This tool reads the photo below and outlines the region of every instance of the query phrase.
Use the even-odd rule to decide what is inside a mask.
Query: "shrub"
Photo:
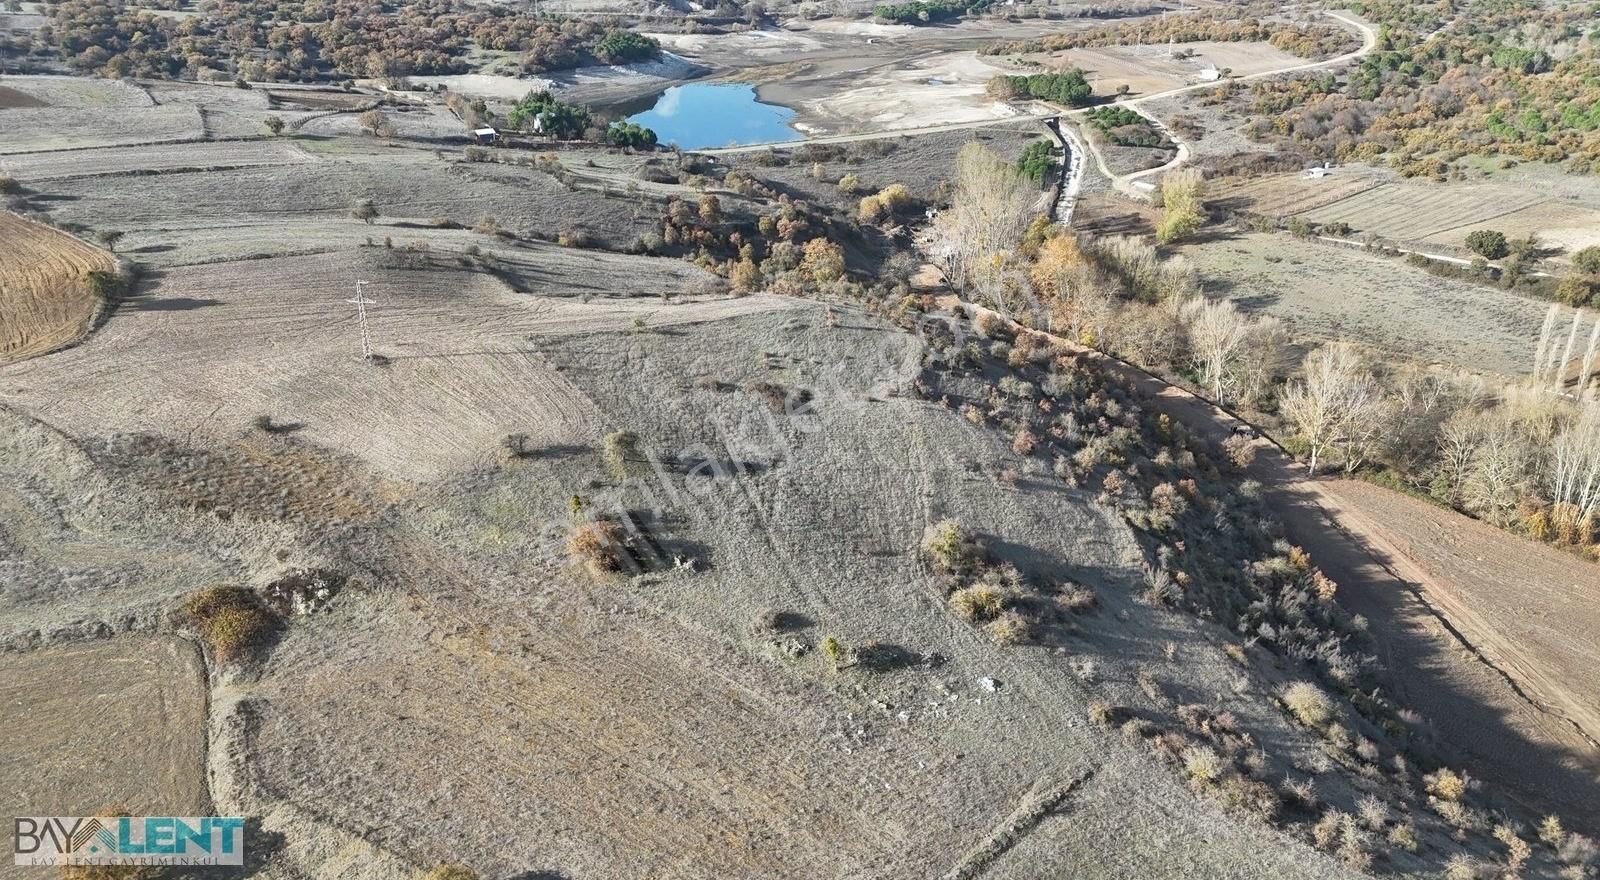
[[[1479,864],[1468,855],[1458,852],[1451,856],[1445,866],[1442,876],[1445,880],[1476,880],[1479,876]]]
[[[1319,688],[1310,682],[1301,681],[1290,684],[1284,691],[1282,697],[1284,704],[1300,723],[1313,727],[1318,727],[1327,722],[1332,715],[1334,707],[1330,698]]]
[[[965,620],[972,622],[982,622],[992,620],[1000,616],[1004,608],[1004,596],[998,589],[986,584],[980,584],[958,590],[950,596],[950,602],[952,609]]]
[[[185,599],[183,606],[184,613],[197,628],[219,662],[227,663],[240,658],[263,642],[276,626],[276,619],[252,590],[231,586],[214,586],[192,594]]]
[[[1558,848],[1566,837],[1566,833],[1559,818],[1554,815],[1548,815],[1541,822],[1538,829],[1539,839],[1552,848]]]
[[[821,644],[821,651],[836,671],[846,659],[847,651],[842,642],[832,635],[825,637]]]
[[[947,574],[960,574],[968,572],[975,568],[979,560],[979,548],[956,520],[946,519],[927,527],[921,545],[921,550],[936,572]]]
[[[1442,768],[1434,773],[1425,776],[1427,790],[1432,794],[1446,801],[1454,802],[1460,800],[1465,794],[1467,787],[1467,781],[1465,777],[1447,768]]]
[[[567,541],[567,552],[573,557],[584,562],[592,570],[598,572],[611,572],[620,570],[622,566],[625,538],[623,530],[619,524],[611,520],[601,519],[577,525],[570,534]]]
[[[1081,613],[1094,609],[1098,604],[1097,596],[1091,589],[1077,584],[1068,584],[1061,587],[1059,592],[1055,599],[1056,605],[1063,610],[1076,613]]]
[[[21,191],[21,184],[14,178],[0,173],[0,195],[14,195]]]
[[[423,880],[478,880],[479,875],[464,866],[453,864],[443,864],[432,869],[424,876]]]
[[[607,435],[603,441],[602,458],[604,466],[613,479],[620,481],[627,479],[636,469],[640,456],[638,435],[630,431],[620,430]]]
[[[1502,258],[1510,254],[1510,247],[1505,235],[1501,232],[1493,230],[1475,230],[1467,235],[1465,242],[1467,248],[1473,252],[1487,259],[1493,260]]]
[[[1419,847],[1415,827],[1410,821],[1404,821],[1392,827],[1387,835],[1387,839],[1390,844],[1408,852],[1416,852]]]
[[[1243,436],[1233,435],[1223,442],[1222,447],[1225,456],[1231,465],[1238,471],[1244,471],[1252,464],[1256,455],[1256,449],[1252,441]]]
[[[860,179],[857,175],[851,173],[843,176],[838,182],[837,187],[843,193],[849,195],[860,191],[862,185]]]
[[[1196,744],[1184,750],[1182,760],[1185,773],[1192,783],[1199,785],[1207,785],[1218,781],[1222,771],[1222,759],[1208,746]]]
[[[1600,274],[1600,245],[1591,245],[1576,252],[1573,256],[1573,264],[1579,271],[1590,274]],[[2,181],[0,183],[0,193],[6,192]]]
[[[1088,716],[1094,723],[1108,727],[1116,724],[1118,712],[1109,702],[1101,700],[1091,701],[1088,707]]]
[[[1004,645],[1015,645],[1027,641],[1031,635],[1032,626],[1029,620],[1016,610],[1009,610],[1002,613],[987,625],[986,629],[997,644]]]

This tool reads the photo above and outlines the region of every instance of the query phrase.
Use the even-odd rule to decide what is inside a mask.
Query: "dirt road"
[[[1154,177],[1176,168],[1188,160],[1190,153],[1188,145],[1157,120],[1146,115],[1154,127],[1166,134],[1178,148],[1172,159],[1160,166],[1120,175],[1113,173],[1107,165],[1102,154],[1090,139],[1085,139],[1098,169],[1112,184],[1115,189],[1136,198],[1144,199],[1148,196],[1134,187],[1132,182],[1141,178]],[[1358,49],[1329,59],[1290,66],[1232,78],[1233,82],[1245,82],[1303,71],[1331,67],[1362,58],[1375,48],[1378,34],[1370,25],[1354,17],[1326,10],[1325,14],[1359,30],[1364,42]],[[1142,103],[1209,88],[1214,88],[1218,83],[1201,82],[1131,98],[1120,99],[1110,102],[1109,106],[1120,106],[1137,110]],[[1069,116],[1082,118],[1093,108],[1085,108],[1068,112]]]
[[[1261,482],[1289,540],[1307,550],[1317,565],[1339,585],[1339,599],[1351,613],[1365,616],[1398,703],[1424,714],[1437,738],[1438,757],[1487,782],[1490,793],[1539,812],[1557,812],[1570,825],[1591,834],[1600,830],[1600,707],[1590,686],[1600,617],[1590,600],[1600,588],[1600,568],[1470,519],[1370,485],[1308,478],[1304,467],[1267,440],[1257,440],[1257,456],[1247,475]],[[1207,442],[1219,443],[1245,422],[1209,402],[1130,365],[1057,338],[1059,342],[1100,361],[1110,374],[1139,388],[1157,409],[1174,417]],[[1402,534],[1420,522],[1432,523],[1426,539]]]

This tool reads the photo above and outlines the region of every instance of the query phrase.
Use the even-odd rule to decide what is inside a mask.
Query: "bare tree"
[[[941,212],[933,225],[935,257],[958,290],[973,290],[997,308],[1010,312],[1021,304],[1017,294],[1027,294],[1023,259],[1015,252],[1030,221],[1031,208],[1037,191],[1010,165],[976,140],[963,147],[957,157],[955,184],[950,206]]]
[[[1583,404],[1576,415],[1556,436],[1550,448],[1548,475],[1551,502],[1557,507],[1560,516],[1569,517],[1573,525],[1600,516],[1600,403]]]
[[[1196,296],[1180,306],[1180,314],[1187,329],[1192,355],[1213,400],[1225,404],[1230,379],[1235,376],[1235,366],[1250,338],[1251,323],[1229,300],[1210,300]]]
[[[1463,503],[1469,510],[1498,525],[1504,526],[1512,521],[1518,503],[1528,494],[1533,464],[1534,434],[1528,430],[1527,424],[1508,408],[1502,406],[1495,409],[1482,421],[1480,439],[1473,458],[1472,468],[1463,486]]]
[[[1377,382],[1350,343],[1330,343],[1306,356],[1303,379],[1290,384],[1281,401],[1281,409],[1309,446],[1308,472],[1314,477],[1319,460],[1329,446],[1344,440],[1349,433],[1364,434],[1368,428],[1367,422],[1379,417],[1381,397]]]

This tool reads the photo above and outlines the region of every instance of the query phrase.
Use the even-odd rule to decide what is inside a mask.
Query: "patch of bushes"
[[[219,662],[227,663],[242,659],[266,641],[277,626],[278,620],[253,591],[236,586],[214,586],[189,595],[182,605],[183,613],[196,628]]]
[[[610,573],[622,570],[626,555],[626,535],[619,523],[609,519],[598,519],[576,525],[568,536],[566,547],[568,555],[585,564],[594,573]]]

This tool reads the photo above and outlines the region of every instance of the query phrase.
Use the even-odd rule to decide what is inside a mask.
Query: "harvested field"
[[[0,158],[0,171],[21,180],[32,182],[75,177],[92,177],[143,172],[203,171],[209,172],[254,166],[286,166],[318,161],[316,157],[287,140],[213,143],[202,142],[138,147],[115,147],[17,155]],[[36,189],[53,190],[53,186],[35,186]]]
[[[1515,375],[1527,370],[1548,304],[1482,285],[1437,277],[1400,261],[1364,251],[1299,240],[1284,234],[1250,233],[1183,249],[1198,268],[1208,294],[1229,296],[1246,309],[1284,318],[1296,336],[1318,341],[1347,338],[1393,357],[1469,371]]]
[[[132,636],[0,656],[0,794],[8,815],[93,816],[96,811],[120,804],[137,815],[206,815],[209,810],[204,761],[206,682],[198,651],[190,643],[168,636]],[[14,868],[7,863],[8,876],[32,876],[41,869]]]
[[[1264,175],[1251,178],[1231,177],[1208,181],[1206,187],[1206,201],[1212,206],[1231,211],[1243,211],[1279,219],[1314,210],[1360,194],[1381,185],[1383,176],[1374,170],[1356,166],[1342,166],[1333,173],[1319,178],[1309,178],[1299,171]]]
[[[6,86],[0,86],[0,110],[43,107],[48,106],[42,99]]]
[[[224,171],[64,180],[51,184],[48,209],[58,222],[127,231],[129,252],[159,246],[158,263],[194,262],[182,254],[218,239],[234,240],[234,226],[274,225],[297,242],[288,252],[328,248],[327,240],[315,234],[294,236],[292,224],[346,218],[357,200],[372,199],[385,225],[401,220],[426,225],[441,217],[469,227],[489,215],[510,231],[551,235],[575,229],[617,247],[629,245],[645,232],[658,231],[660,207],[652,203],[641,212],[638,198],[617,190],[611,198],[577,197],[551,175],[528,167],[446,161],[430,152],[356,144],[333,154],[322,153],[311,142],[311,154],[335,160],[319,164],[313,176],[297,165],[244,167]],[[358,221],[343,220],[351,235],[382,237],[392,234],[400,243],[427,233],[366,226]],[[285,252],[269,248],[241,253],[235,248],[224,251],[237,257]]]
[[[95,271],[110,272],[116,270],[112,256],[62,232],[0,210],[0,240],[7,244],[0,252],[0,364],[42,354],[72,342],[88,331],[101,304],[88,285],[88,273]]]
[[[1006,556],[1044,578],[1067,572],[1094,587],[1109,607],[1071,646],[1074,656],[1095,658],[1123,701],[1135,666],[1171,637],[1194,646],[1181,672],[1197,694],[1224,693],[1236,668],[1201,636],[1205,624],[1132,601],[1134,536],[1084,495],[1031,473],[1014,488],[972,470],[1007,453],[955,414],[886,392],[910,380],[921,361],[918,343],[851,309],[833,328],[815,303],[752,314],[654,335],[576,334],[547,339],[544,353],[613,426],[629,426],[667,458],[660,488],[671,511],[658,538],[673,552],[692,552],[709,567],[598,581],[560,562],[567,489],[593,477],[593,455],[554,451],[433,485],[388,536],[394,588],[341,598],[330,614],[294,625],[223,725],[223,741],[250,743],[239,764],[260,810],[312,814],[418,866],[454,859],[492,877],[538,871],[570,877],[959,876],[986,862],[1029,876],[995,839],[1040,829],[1053,864],[1092,864],[1098,877],[1343,875],[1329,859],[1258,825],[1238,822],[1080,715],[1085,688],[1058,652],[1003,649],[951,616],[910,549],[931,519],[952,515],[1004,540]],[[817,430],[750,418],[766,409],[753,395],[691,388],[691,377],[716,377],[737,388],[759,377],[816,390]],[[814,646],[829,633],[854,646],[876,642],[918,659],[882,671],[830,670]],[[682,474],[678,465],[713,448],[743,458],[748,477],[710,480]],[[782,608],[804,623],[785,635],[751,630],[761,608]],[[539,818],[509,842],[483,820],[506,810]],[[1248,712],[1248,724],[1272,741],[1296,735],[1279,716]],[[1105,849],[1107,840],[1155,835],[1167,845]],[[306,873],[324,875],[334,866],[314,860]],[[786,654],[784,640],[813,647]]]
[[[31,106],[47,106],[57,108],[90,109],[150,107],[155,103],[145,89],[129,81],[65,76],[7,76],[3,82],[8,91],[22,93],[41,103]]]
[[[12,401],[25,406],[48,403],[53,422],[74,433],[195,431],[229,439],[262,413],[304,427],[304,436],[396,474],[416,478],[491,460],[498,438],[516,429],[548,444],[590,442],[603,418],[541,354],[538,339],[548,334],[630,329],[636,317],[652,327],[711,320],[742,313],[788,308],[789,301],[769,296],[665,305],[657,298],[586,304],[564,299],[518,295],[490,275],[461,271],[446,260],[373,248],[308,257],[288,257],[167,270],[158,274],[86,346],[3,373]],[[657,289],[681,289],[683,273],[699,271],[676,262],[547,247],[526,268],[543,292],[558,295],[615,290],[616,278],[657,279]],[[357,278],[369,281],[367,293],[381,303],[369,311],[376,349],[390,360],[382,369],[363,363],[354,313],[345,303]]]
[[[6,134],[0,141],[0,154],[9,154],[103,146],[123,145],[198,139],[204,136],[205,130],[199,109],[189,106],[78,108],[51,107],[0,111],[0,127]]]
[[[1576,201],[1548,199],[1536,204],[1498,216],[1484,224],[1458,226],[1423,238],[1423,242],[1464,249],[1466,236],[1476,229],[1488,227],[1502,232],[1511,239],[1535,236],[1543,247],[1559,247],[1566,256],[1591,245],[1600,244],[1600,210]]]
[[[1343,221],[1359,232],[1372,232],[1386,239],[1403,242],[1424,240],[1450,230],[1460,230],[1459,237],[1464,239],[1467,230],[1492,226],[1502,216],[1526,209],[1545,201],[1548,196],[1528,189],[1494,185],[1460,184],[1447,185],[1413,182],[1394,182],[1358,191],[1346,198],[1300,213],[1304,220],[1317,223]]]

